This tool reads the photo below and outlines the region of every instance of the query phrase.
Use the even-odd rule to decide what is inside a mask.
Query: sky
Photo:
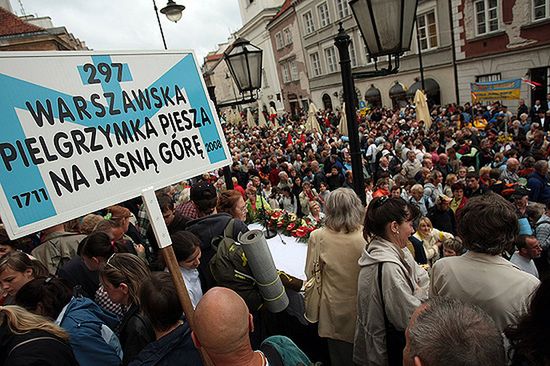
[[[86,43],[89,48],[95,50],[154,50],[163,49],[163,44],[153,6],[153,0],[10,0],[15,14],[22,15],[21,4],[26,15],[49,16],[55,26],[64,26],[75,36]],[[239,29],[242,24],[237,0],[176,0],[176,3],[186,6],[181,20],[176,23],[170,22],[164,15],[159,13],[168,49],[175,50],[194,50],[200,62],[208,52],[217,49],[217,45],[226,41],[229,35]],[[167,0],[156,0],[159,10],[166,5]]]

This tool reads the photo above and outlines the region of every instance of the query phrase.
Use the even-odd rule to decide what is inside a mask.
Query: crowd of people
[[[352,171],[349,138],[338,131],[339,111],[317,112],[318,129],[306,129],[306,114],[272,116],[268,127],[225,123],[224,130],[232,158],[230,190],[220,170],[157,191],[157,198],[193,308],[195,329],[190,329],[143,204],[137,198],[13,241],[0,229],[0,365],[203,365],[202,352],[214,365],[305,365],[321,362],[325,365],[550,365],[550,353],[544,343],[550,331],[549,304],[550,184],[548,175],[550,146],[546,133],[550,128],[550,96],[530,109],[521,101],[515,114],[499,103],[433,106],[430,121],[417,120],[414,105],[398,109],[373,108],[357,116],[363,171]],[[241,269],[215,267],[222,245],[234,243],[253,221],[264,223],[274,210],[282,210],[313,223],[317,229],[310,233],[304,270],[307,280],[318,278],[319,296],[314,325],[307,323],[301,300],[298,313],[269,314],[254,279],[248,274],[245,257]],[[288,293],[303,293],[305,282],[281,271],[280,277]],[[363,204],[354,191],[353,174],[364,175],[366,200]]]

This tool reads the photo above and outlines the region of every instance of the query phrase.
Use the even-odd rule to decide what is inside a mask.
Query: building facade
[[[361,102],[387,106],[397,105],[405,102],[409,87],[417,88],[416,79],[420,78],[419,45],[421,49],[424,73],[424,77],[433,95],[433,102],[451,102],[454,98],[454,84],[450,76],[452,72],[451,42],[449,28],[448,6],[446,1],[420,0],[417,13],[419,22],[419,43],[417,44],[416,30],[412,36],[411,50],[401,57],[401,65],[398,74],[367,79],[355,79],[357,105]],[[296,3],[296,12],[303,36],[303,41],[310,80],[311,100],[322,109],[339,109],[343,101],[343,95],[338,52],[334,44],[334,39],[337,35],[340,21],[351,39],[349,50],[353,72],[370,71],[375,70],[375,62],[369,58],[367,50],[350,8],[346,0],[327,0],[319,1],[303,0]],[[386,63],[384,60],[378,60],[378,68],[384,68]]]
[[[244,26],[235,33],[237,38],[241,37],[246,39],[256,46],[263,50],[262,88],[260,90],[259,99],[263,109],[267,112],[271,106],[278,111],[283,111],[283,102],[281,88],[277,71],[277,62],[276,62],[269,32],[266,27],[279,10],[280,6],[285,1],[279,0],[239,0],[239,5]]]
[[[206,56],[201,70],[206,84],[208,88],[213,88],[214,95],[218,104],[222,104],[232,102],[240,98],[237,86],[231,77],[228,66],[224,59],[224,51],[234,42],[235,38],[229,38],[228,41],[219,45],[217,50],[211,52]]]
[[[526,78],[540,85],[533,89],[527,83],[522,86],[521,97],[530,105],[538,99],[544,100],[550,91],[550,0],[419,0],[415,27],[412,37],[410,50],[400,57],[399,73],[365,79],[355,78],[355,99],[358,106],[366,104],[394,107],[406,104],[420,86],[421,75],[430,104],[471,103],[470,82]],[[261,95],[262,105],[273,105],[278,111],[304,107],[306,97],[320,108],[338,110],[343,102],[343,94],[338,51],[333,43],[341,23],[351,39],[349,50],[353,72],[373,71],[387,67],[387,59],[371,60],[347,0],[239,0],[244,26],[236,35],[243,36],[264,50],[264,75]],[[514,111],[515,101],[505,101]]]
[[[68,32],[65,27],[55,27],[49,17],[37,17],[31,16],[19,17],[13,13],[12,9],[8,2],[4,1],[0,4],[0,51],[49,51],[72,50],[87,50],[85,43],[81,41],[72,34]]]
[[[310,97],[308,73],[302,46],[302,39],[293,4],[294,1],[286,0],[279,11],[268,25],[268,29],[271,39],[271,43],[277,63],[277,70],[281,91],[284,109],[294,115],[302,111],[307,111]]]
[[[452,0],[453,14],[458,14],[453,21],[454,34],[457,40],[457,57],[460,97],[462,103],[471,100],[469,82],[514,79],[525,77],[542,85],[533,89],[527,84],[522,85],[521,96],[531,106],[537,99],[544,101],[550,90],[550,0],[519,0],[513,1],[481,0]],[[514,101],[506,101],[513,109],[518,104]]]

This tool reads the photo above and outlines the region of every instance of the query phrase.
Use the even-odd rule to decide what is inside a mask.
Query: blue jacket
[[[546,178],[541,175],[535,171],[531,174],[528,177],[527,187],[530,189],[529,196],[529,201],[544,203],[550,201],[550,186]]]
[[[70,336],[70,343],[76,358],[81,366],[108,365],[120,365],[122,356],[121,346],[117,337],[111,329],[115,328],[118,322],[118,318],[113,314],[107,312],[101,308],[94,302],[88,298],[82,297],[72,298],[60,315],[60,326],[68,332]]]
[[[173,365],[184,366],[202,366],[201,358],[191,339],[191,332],[189,326],[185,323],[174,330],[170,333],[155,341],[147,345],[132,362],[128,366],[169,366]]]

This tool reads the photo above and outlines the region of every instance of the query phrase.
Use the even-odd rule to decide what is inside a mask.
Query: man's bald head
[[[507,161],[507,168],[508,170],[513,172],[517,171],[520,165],[520,163],[518,159],[514,158],[509,158]]]
[[[204,347],[209,353],[220,354],[230,353],[250,343],[248,334],[251,329],[251,317],[245,302],[237,293],[229,289],[221,287],[214,287],[205,294],[197,305],[194,315],[194,333],[201,347]]]

